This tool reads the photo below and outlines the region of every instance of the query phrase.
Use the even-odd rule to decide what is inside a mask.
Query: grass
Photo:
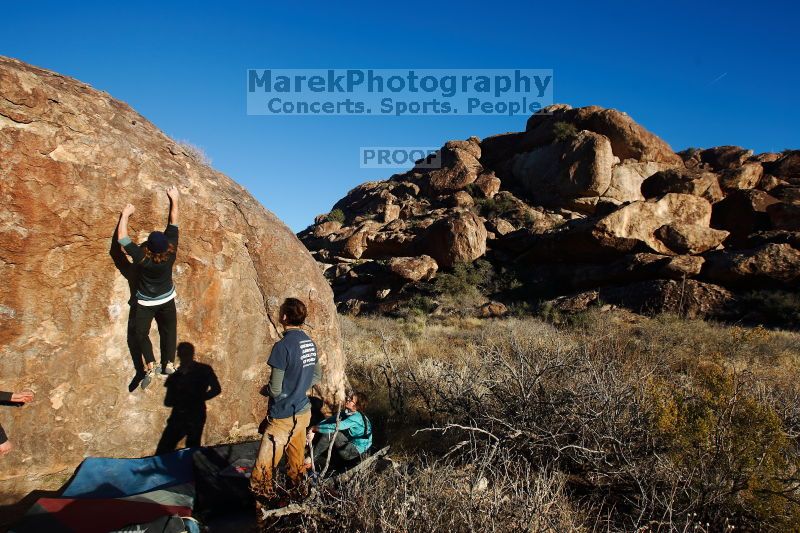
[[[321,498],[330,519],[304,518],[301,529],[311,531],[715,531],[731,530],[790,531],[800,529],[800,462],[797,445],[800,434],[800,334],[724,325],[666,315],[647,318],[625,313],[592,311],[559,326],[534,318],[487,321],[452,317],[434,320],[422,315],[401,319],[358,317],[341,319],[351,385],[369,392],[372,400],[368,413],[374,422],[376,447],[391,443],[394,462],[382,470],[369,473]]]

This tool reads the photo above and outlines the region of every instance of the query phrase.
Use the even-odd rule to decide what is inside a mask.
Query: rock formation
[[[578,109],[556,104],[530,117],[525,131],[445,143],[442,149],[442,169],[415,168],[384,181],[362,184],[333,206],[342,215],[337,222],[324,215],[299,235],[321,264],[334,288],[340,308],[349,312],[372,310],[394,313],[418,294],[437,299],[434,276],[479,258],[489,262],[496,272],[513,272],[519,287],[492,293],[474,310],[478,316],[495,316],[487,310],[490,298],[507,304],[551,301],[562,309],[584,308],[593,301],[624,305],[638,311],[681,310],[695,315],[736,316],[748,311],[736,308],[737,297],[753,289],[797,290],[800,267],[800,151],[758,154],[734,145],[677,152],[622,112],[593,106]]]
[[[265,414],[266,400],[258,392],[269,376],[265,361],[278,334],[278,306],[285,297],[298,296],[308,303],[310,332],[320,346],[325,372],[318,394],[331,401],[343,396],[344,366],[338,323],[331,289],[308,252],[291,231],[236,183],[194,159],[192,152],[177,144],[125,104],[78,81],[7,58],[0,58],[0,195],[4,205],[0,213],[0,373],[0,389],[33,388],[37,399],[23,409],[1,409],[0,416],[17,449],[1,460],[0,493],[6,503],[34,488],[56,487],[86,455],[137,457],[153,453],[170,411],[164,404],[163,380],[156,379],[149,389],[128,391],[134,370],[129,340],[130,264],[112,239],[120,209],[129,201],[138,208],[131,221],[131,235],[139,241],[166,224],[167,200],[164,187],[177,185],[181,193],[181,242],[175,267],[179,340],[195,344],[199,360],[212,366],[221,381],[222,394],[211,401],[203,440],[213,442],[254,432]]]

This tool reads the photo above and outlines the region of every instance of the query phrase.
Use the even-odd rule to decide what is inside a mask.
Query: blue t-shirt
[[[278,419],[290,417],[306,409],[310,402],[306,394],[312,383],[314,371],[317,361],[317,349],[315,344],[306,333],[298,329],[291,329],[286,332],[283,338],[274,345],[268,361],[270,366],[284,371],[284,375],[281,393],[278,397],[271,400],[269,407],[269,417]]]

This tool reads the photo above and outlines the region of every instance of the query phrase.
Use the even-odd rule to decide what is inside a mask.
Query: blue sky
[[[450,6],[421,2],[270,3],[266,2],[131,2],[129,8],[115,2],[38,2],[12,2],[3,6],[0,53],[80,79],[128,103],[171,136],[202,146],[215,166],[242,184],[297,232],[359,182],[387,177],[392,171],[359,169],[358,153],[361,146],[437,146],[448,140],[524,129],[526,117],[470,116],[432,117],[287,117],[246,115],[245,71],[249,68],[553,68],[555,100],[577,106],[594,104],[621,109],[679,150],[689,146],[742,145],[760,152],[800,147],[800,51],[796,31],[800,21],[800,8],[792,2],[728,3],[703,5],[693,2],[459,2]]]

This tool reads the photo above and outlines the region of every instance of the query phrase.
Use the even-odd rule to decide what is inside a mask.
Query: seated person
[[[353,392],[348,398],[345,404],[345,409],[340,418],[338,426],[338,432],[334,438],[337,426],[336,416],[329,417],[310,429],[309,436],[313,438],[313,433],[320,433],[317,441],[313,448],[314,464],[318,470],[323,469],[328,456],[328,450],[333,439],[332,463],[336,460],[346,465],[358,461],[368,450],[372,444],[372,429],[371,424],[363,412],[368,400],[365,394],[358,392]]]

